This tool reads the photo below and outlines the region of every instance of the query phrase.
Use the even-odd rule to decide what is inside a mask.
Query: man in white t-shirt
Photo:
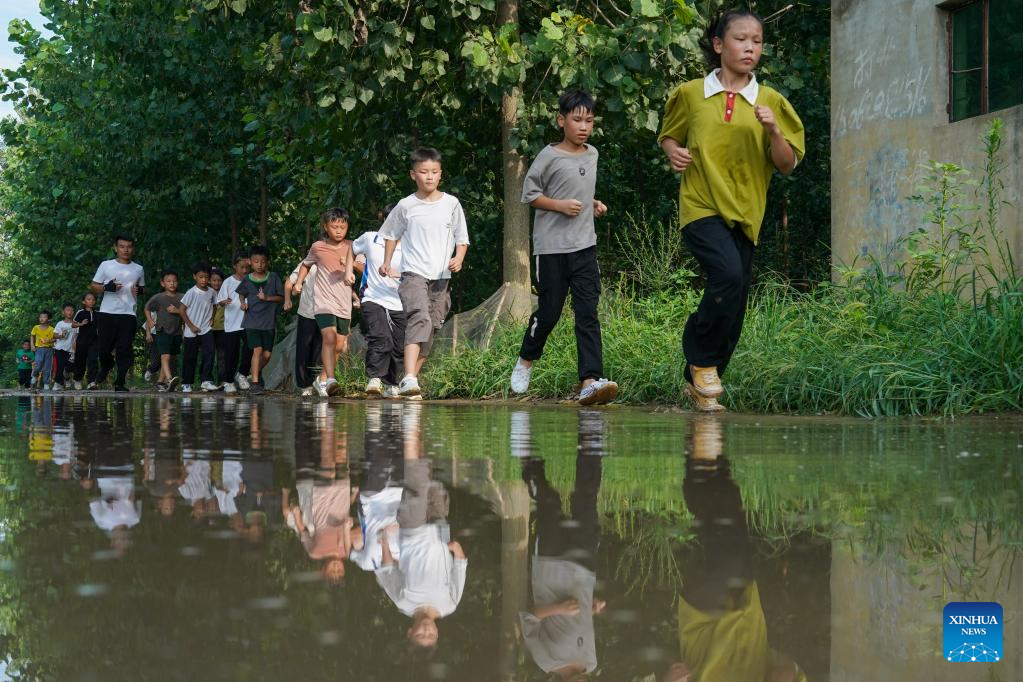
[[[234,253],[233,264],[233,274],[225,279],[218,294],[217,305],[224,307],[224,333],[221,337],[222,348],[217,350],[222,354],[223,360],[218,379],[226,393],[234,393],[238,389],[247,390],[249,386],[247,378],[250,366],[252,353],[245,342],[245,335],[242,325],[244,314],[236,291],[250,269],[248,250],[239,250]]]
[[[385,240],[377,231],[367,231],[353,242],[353,254],[365,257],[365,287],[362,297],[361,328],[367,342],[365,362],[368,381],[365,391],[369,397],[384,395],[396,397],[398,384],[404,374],[404,354],[406,317],[398,291],[398,278],[382,275],[379,270],[384,258]],[[402,272],[402,248],[399,240],[395,246],[391,261],[392,271]]]
[[[202,355],[202,363],[200,369],[201,390],[205,392],[215,391],[219,388],[212,380],[215,351],[214,336],[212,330],[213,315],[217,297],[217,292],[209,286],[211,268],[206,262],[200,262],[193,265],[192,270],[195,284],[182,298],[178,306],[180,315],[184,323],[183,344],[183,379],[182,392],[191,392],[195,373],[196,361],[201,349]]]
[[[97,323],[100,369],[96,382],[90,383],[89,388],[94,388],[103,383],[114,365],[114,354],[116,353],[117,374],[114,383],[115,391],[127,391],[126,380],[132,365],[133,341],[138,327],[135,308],[138,296],[143,293],[145,284],[143,267],[133,261],[134,241],[132,237],[120,234],[115,237],[114,244],[116,258],[102,262],[93,277],[90,288],[94,294],[103,296],[97,319]]]

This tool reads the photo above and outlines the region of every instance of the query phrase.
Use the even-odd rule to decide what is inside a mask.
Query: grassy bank
[[[725,379],[727,391],[724,401],[731,409],[758,412],[844,413],[868,415],[954,414],[1023,410],[1023,298],[1018,294],[1004,294],[979,307],[948,296],[917,297],[900,291],[828,287],[806,296],[777,285],[763,285],[754,292],[741,341]],[[637,298],[620,290],[604,297],[602,307],[605,372],[621,384],[620,401],[682,403],[684,361],[679,344],[684,321],[697,302],[698,292]],[[428,365],[424,386],[437,397],[478,399],[506,395],[509,374],[521,340],[522,326],[502,329],[488,350],[466,349],[456,355],[434,358]],[[570,310],[552,334],[543,359],[536,364],[530,393],[537,398],[570,397],[577,382],[574,338]]]

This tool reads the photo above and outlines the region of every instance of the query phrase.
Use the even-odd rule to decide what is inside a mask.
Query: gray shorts
[[[421,345],[421,354],[424,358],[430,354],[434,331],[440,328],[451,307],[448,279],[428,280],[420,275],[409,272],[404,272],[399,283],[399,294],[407,319],[405,338],[405,345],[416,343]]]

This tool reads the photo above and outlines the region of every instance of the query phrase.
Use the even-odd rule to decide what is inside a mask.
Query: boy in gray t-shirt
[[[598,151],[586,142],[592,130],[595,102],[589,92],[570,91],[560,96],[557,122],[564,132],[564,140],[543,149],[531,165],[524,183],[521,201],[535,207],[533,238],[535,258],[533,276],[539,308],[531,315],[511,378],[511,390],[516,393],[527,392],[533,362],[541,357],[548,336],[560,318],[567,294],[572,293],[578,361],[578,376],[583,386],[578,401],[583,405],[603,404],[615,400],[618,384],[603,377],[601,332],[597,311],[601,286],[596,250],[594,219],[605,214],[608,208],[595,197]]]

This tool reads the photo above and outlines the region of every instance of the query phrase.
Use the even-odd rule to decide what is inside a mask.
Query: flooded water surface
[[[70,396],[0,397],[0,678],[57,680],[556,680],[770,682],[806,680],[1023,680],[1023,419],[1012,417],[948,421],[882,421],[699,416],[639,410],[372,402],[322,403],[210,398],[109,398]],[[953,601],[995,601],[1003,606],[1005,650],[994,663],[950,663],[942,646],[943,607]]]

